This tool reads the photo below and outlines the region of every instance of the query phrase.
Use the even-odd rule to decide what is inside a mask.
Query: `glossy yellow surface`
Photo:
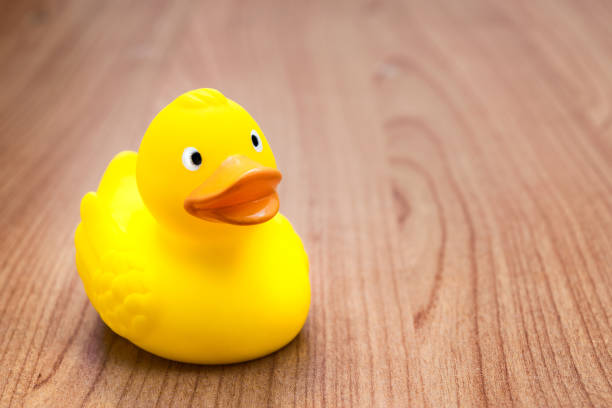
[[[255,168],[276,169],[274,156],[260,128],[244,109],[215,90],[201,89],[180,96],[157,115],[146,132],[138,152],[121,152],[111,161],[96,192],[86,194],[81,203],[81,221],[75,233],[77,267],[88,296],[101,317],[112,330],[144,349],[162,357],[185,362],[211,364],[239,362],[263,356],[284,346],[299,333],[307,317],[310,299],[307,256],[300,240],[287,219],[279,213],[267,221],[251,225],[237,225],[200,219],[185,210],[185,199],[204,189],[219,191],[222,198],[238,177],[250,169],[230,166],[234,162]],[[187,147],[195,148],[201,155],[202,162],[198,169],[186,167],[182,160]],[[254,187],[242,196],[254,198],[251,193],[265,184],[253,183]],[[251,135],[254,130],[262,142],[255,148]],[[245,218],[252,222],[260,213]]]

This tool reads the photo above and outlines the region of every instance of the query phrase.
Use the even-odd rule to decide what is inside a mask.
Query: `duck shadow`
[[[91,334],[91,338],[95,344],[91,344],[89,351],[97,354],[96,360],[102,359],[108,368],[116,368],[128,371],[141,371],[149,375],[155,375],[166,376],[170,373],[175,373],[180,375],[195,374],[203,374],[212,376],[219,375],[225,375],[247,371],[253,373],[259,371],[268,371],[273,368],[276,374],[282,375],[285,370],[293,376],[296,369],[296,359],[302,365],[307,363],[303,360],[308,358],[308,322],[296,337],[286,345],[277,351],[266,356],[244,362],[228,364],[208,365],[185,363],[159,357],[138,347],[126,339],[113,332],[99,317],[94,329]]]

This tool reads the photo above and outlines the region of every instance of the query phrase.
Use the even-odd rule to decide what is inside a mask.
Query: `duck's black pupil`
[[[259,145],[259,141],[256,135],[252,134],[254,135],[251,135],[252,142],[255,147],[258,147]]]
[[[193,164],[199,166],[202,162],[202,158],[200,153],[198,152],[194,152],[193,154],[192,152],[191,159]]]

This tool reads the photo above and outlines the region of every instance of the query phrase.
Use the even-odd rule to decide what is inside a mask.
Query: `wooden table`
[[[418,2],[345,1],[293,2],[105,2],[75,1],[3,2],[0,15],[0,407],[144,406],[302,406],[492,406],[612,406],[612,4],[606,1]],[[108,330],[88,301],[75,268],[73,238],[81,195],[95,188],[109,160],[120,150],[136,148],[153,115],[180,93],[199,87],[215,87],[245,106],[264,128],[282,170],[281,207],[302,237],[310,255],[313,295],[310,316],[302,333],[287,347],[264,359],[228,366],[196,366],[167,361],[142,351]]]

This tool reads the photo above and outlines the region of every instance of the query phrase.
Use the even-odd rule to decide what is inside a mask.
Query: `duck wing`
[[[103,177],[97,192],[89,192],[83,198],[81,204],[81,222],[77,228],[75,235],[77,269],[81,277],[88,297],[106,324],[118,334],[129,339],[136,339],[147,333],[152,321],[154,303],[150,286],[147,282],[146,265],[138,249],[130,239],[128,225],[133,214],[140,212],[144,208],[136,187],[135,172],[137,154],[133,152],[122,152],[111,161]]]

